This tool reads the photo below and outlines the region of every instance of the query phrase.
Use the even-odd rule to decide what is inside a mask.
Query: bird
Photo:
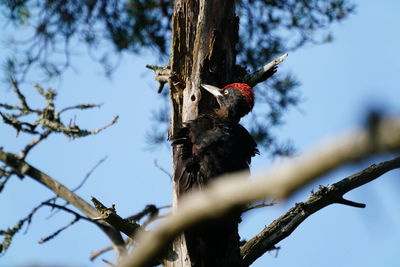
[[[175,181],[177,185],[178,205],[180,197],[194,190],[201,190],[207,187],[209,183],[219,176],[228,173],[249,169],[252,157],[259,153],[256,143],[249,132],[239,123],[240,119],[251,111],[254,106],[254,93],[252,87],[244,83],[232,83],[222,88],[207,84],[201,84],[202,88],[212,94],[218,104],[216,109],[207,114],[203,114],[185,123],[172,138],[172,144],[181,146],[180,159],[175,169]],[[223,218],[215,220],[188,230],[184,234],[192,267],[210,267],[241,266],[238,226],[240,219],[240,210],[234,210]]]

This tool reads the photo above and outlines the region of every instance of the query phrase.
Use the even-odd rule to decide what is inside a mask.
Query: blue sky
[[[59,95],[57,103],[59,108],[74,104],[90,102],[103,104],[101,109],[77,113],[77,123],[88,128],[96,128],[108,122],[115,115],[121,115],[117,124],[96,136],[75,140],[68,140],[62,136],[53,136],[30,153],[27,161],[70,187],[76,186],[90,169],[104,156],[108,156],[107,160],[97,169],[78,194],[88,200],[93,195],[107,205],[115,204],[119,215],[128,216],[140,210],[147,204],[165,205],[170,203],[170,178],[154,166],[154,160],[168,170],[171,166],[169,150],[164,146],[150,151],[145,143],[145,133],[151,126],[151,109],[160,103],[152,73],[143,66],[158,62],[150,54],[140,57],[126,56],[111,80],[101,75],[101,68],[82,53],[74,62],[77,72],[69,70],[61,80],[48,85],[58,90]],[[400,56],[399,19],[400,2],[394,0],[382,1],[358,1],[357,13],[345,21],[332,27],[335,38],[333,43],[320,46],[310,45],[290,54],[279,69],[294,73],[302,83],[299,89],[303,100],[301,104],[287,113],[284,125],[277,130],[282,139],[290,139],[300,153],[319,141],[360,125],[370,106],[383,105],[389,114],[399,115],[400,89]],[[300,267],[319,266],[398,266],[400,228],[398,171],[394,171],[377,180],[348,194],[349,199],[368,204],[364,210],[338,205],[330,206],[307,219],[292,235],[278,245],[282,247],[277,258],[267,253],[252,266],[294,266]],[[0,260],[0,266],[24,266],[29,263],[59,263],[77,266],[104,266],[100,259],[93,263],[88,260],[90,253],[109,245],[107,238],[95,227],[85,222],[79,222],[48,243],[40,245],[36,242],[72,220],[72,216],[60,212],[48,220],[49,209],[43,209],[35,216],[27,234],[18,234],[9,250]],[[0,195],[0,207],[3,213],[0,223],[0,229],[10,226],[28,214],[33,206],[52,196],[51,192],[28,178],[21,180],[14,178]],[[391,157],[387,156],[341,168],[295,194],[291,199],[274,207],[256,210],[244,215],[241,231],[244,238],[250,238],[273,220],[285,212],[296,202],[306,200],[311,189],[321,184],[330,184],[371,164]],[[15,132],[7,127],[0,126],[1,145],[8,151],[17,151],[29,139],[23,137],[15,138]],[[267,167],[270,161],[265,155],[255,159],[252,167],[254,171]],[[34,99],[33,105],[42,105],[41,100],[35,96],[34,88],[27,84],[22,88],[26,94]],[[0,93],[1,102],[13,99],[12,91],[2,89]],[[113,260],[113,254],[109,253],[102,258]]]

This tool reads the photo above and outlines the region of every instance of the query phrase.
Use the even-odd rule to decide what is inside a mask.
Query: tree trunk
[[[211,111],[214,105],[212,99],[202,95],[200,88],[201,82],[222,87],[232,80],[236,54],[235,47],[238,37],[238,19],[235,15],[234,1],[228,0],[213,1],[209,0],[176,0],[172,21],[172,51],[170,60],[172,75],[170,83],[170,92],[172,108],[172,115],[169,136],[171,136],[181,127],[183,122],[195,119],[198,115]],[[165,266],[174,267],[191,266],[184,239],[182,235],[174,241],[173,248],[174,252],[173,261],[169,261]],[[179,163],[181,152],[179,146],[173,146],[173,168]],[[175,179],[176,175],[174,170],[173,204],[175,210],[178,204]]]

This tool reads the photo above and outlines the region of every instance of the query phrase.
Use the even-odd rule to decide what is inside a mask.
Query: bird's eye
[[[224,90],[223,94],[226,95],[230,92],[228,90]]]

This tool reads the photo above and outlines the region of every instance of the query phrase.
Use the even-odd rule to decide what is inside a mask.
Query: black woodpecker
[[[233,83],[221,88],[205,84],[200,85],[215,97],[219,107],[209,114],[201,115],[197,118],[186,123],[172,138],[172,144],[181,146],[181,159],[176,167],[175,181],[178,187],[178,197],[194,189],[202,189],[217,176],[242,170],[248,170],[252,157],[258,154],[256,142],[245,128],[239,124],[240,119],[252,110],[254,103],[254,92],[249,85],[242,83]],[[185,237],[192,266],[197,267],[237,267],[241,266],[238,226],[240,219],[240,208],[222,218],[194,228],[185,232]]]

